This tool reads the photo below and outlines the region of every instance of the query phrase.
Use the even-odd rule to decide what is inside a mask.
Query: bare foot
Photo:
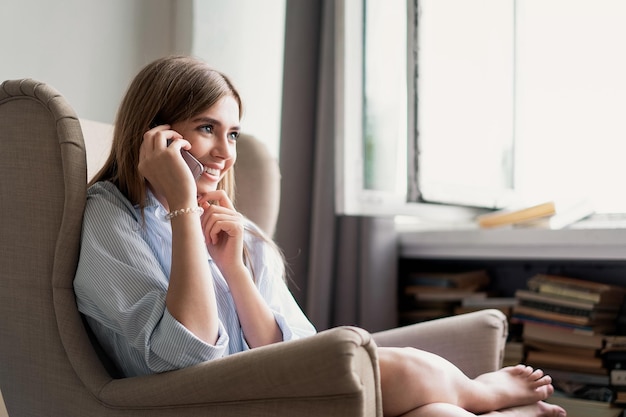
[[[514,407],[485,414],[481,414],[480,417],[566,417],[566,412],[561,407],[540,401],[536,403],[522,406]],[[454,405],[443,403],[431,403],[418,408],[402,416],[405,417],[477,417],[476,415]]]
[[[551,404],[542,401],[536,402],[538,403],[506,409],[487,414],[484,416],[521,417],[566,417],[566,411],[561,407],[557,405]]]
[[[554,391],[551,381],[551,377],[544,375],[543,371],[524,365],[517,365],[503,368],[497,371],[484,374],[479,376],[473,380],[474,383],[472,389],[475,393],[470,403],[461,405],[466,409],[477,414],[514,407],[528,405],[547,399]]]

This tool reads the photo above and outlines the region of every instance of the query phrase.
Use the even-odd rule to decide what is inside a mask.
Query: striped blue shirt
[[[126,376],[143,375],[182,368],[249,349],[245,341],[228,284],[206,251],[213,276],[219,315],[219,336],[215,345],[205,343],[188,330],[169,313],[165,304],[171,266],[172,243],[170,222],[164,218],[166,211],[152,193],[148,192],[144,221],[138,207],[133,206],[111,182],[101,182],[89,187],[83,223],[80,258],[74,283],[78,306],[104,349]],[[257,288],[273,313],[285,341],[313,335],[316,331],[297,304],[282,278],[282,259],[261,239],[247,232],[244,240],[248,246],[255,275]]]

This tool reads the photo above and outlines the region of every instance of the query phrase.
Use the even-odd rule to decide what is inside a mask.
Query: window
[[[474,217],[477,207],[496,208],[515,203],[560,198],[589,197],[599,212],[626,212],[626,127],[626,56],[620,52],[626,35],[626,2],[615,0],[408,0],[337,1],[338,137],[338,211],[348,214],[413,214],[425,219],[460,220]]]

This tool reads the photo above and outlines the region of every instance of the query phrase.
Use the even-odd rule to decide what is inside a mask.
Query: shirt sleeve
[[[262,238],[256,237],[252,232],[246,239],[250,249],[252,268],[257,287],[274,315],[276,321],[282,332],[284,341],[294,340],[310,336],[317,332],[297,303],[284,280],[284,266],[282,257],[266,242]]]
[[[198,338],[173,317],[166,308],[165,301],[169,280],[159,261],[141,234],[142,222],[135,219],[134,214],[120,203],[97,195],[88,199],[83,226],[80,258],[74,284],[79,310],[84,314],[100,324],[94,331],[108,353],[125,369],[132,373],[142,373],[137,370],[145,367],[151,373],[177,369],[223,356],[228,344],[228,336],[220,322],[219,337],[215,345],[208,344]]]

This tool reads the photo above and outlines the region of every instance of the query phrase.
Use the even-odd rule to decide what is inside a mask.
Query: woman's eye
[[[238,132],[230,132],[229,135],[229,139],[233,140],[237,140],[237,137],[238,139],[240,133]]]
[[[213,125],[204,125],[206,126],[201,126],[200,129],[207,133],[213,133],[214,128]]]

